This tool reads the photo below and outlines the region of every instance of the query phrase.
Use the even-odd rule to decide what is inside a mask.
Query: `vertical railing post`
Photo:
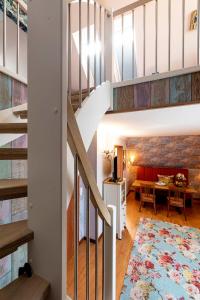
[[[121,23],[122,29],[122,36],[121,41],[122,45],[121,50],[121,79],[123,82],[124,78],[124,14],[121,15],[121,19],[122,25]]]
[[[104,59],[105,77],[105,81],[107,80],[111,82],[112,82],[113,72],[113,42],[112,44],[113,38],[113,17],[112,12],[110,12],[106,10],[105,14],[104,33]]]
[[[172,70],[171,69],[171,0],[168,0],[168,27],[169,25],[168,30],[168,71]]]
[[[79,107],[83,106],[82,105],[82,0],[79,0]]]
[[[90,0],[87,0],[87,50],[88,48],[87,55],[87,82],[88,96],[90,93]]]
[[[77,155],[75,155],[74,162],[74,299],[77,300],[78,298],[78,254],[79,236],[79,225],[78,227],[79,221],[79,216],[78,193],[78,168],[79,160]]]
[[[71,29],[71,3],[69,3],[68,6],[68,59],[69,57],[68,62],[68,99],[70,102],[71,104],[71,92],[72,90],[71,91],[72,86],[71,88],[72,71],[71,67],[72,47],[71,49],[72,45],[71,34],[72,34]]]
[[[97,27],[96,29],[97,25],[97,9],[96,0],[94,0],[94,47],[95,45],[94,54],[94,88],[96,88],[97,82],[97,65],[96,67],[97,61]]]
[[[20,50],[19,46],[20,40],[20,35],[19,37],[20,33],[20,9],[19,2],[17,2],[17,41],[16,56],[16,73],[19,74],[19,56]]]
[[[86,225],[86,260],[86,300],[89,300],[90,298],[90,188],[88,185],[87,191],[87,195],[86,216],[86,220],[87,218]]]
[[[110,300],[115,300],[116,298],[116,207],[114,206],[108,206],[108,209],[110,213],[111,217],[111,226],[106,225],[105,223],[104,234],[104,247],[106,255],[104,257],[104,295],[103,299],[105,300],[109,299]]]
[[[182,0],[182,68],[186,67],[185,66],[185,0]]]
[[[132,36],[133,34],[132,39],[132,77],[134,80],[135,76],[135,32],[134,19],[135,21],[134,14],[134,10],[132,10]]]
[[[99,242],[98,244],[99,234],[99,221],[98,210],[96,207],[95,212],[95,300],[98,300],[98,277],[99,279],[98,272],[98,252],[99,254],[98,248]]]
[[[6,67],[6,58],[7,42],[7,32],[6,28],[7,22],[6,23],[7,13],[7,0],[4,0],[4,5],[3,20],[3,66]]]
[[[102,7],[100,4],[99,11],[99,36],[101,47],[99,58],[99,73],[100,83],[99,82],[100,86],[102,82]]]
[[[155,0],[155,73],[159,72],[158,71],[158,2],[159,1]]]
[[[143,5],[143,28],[144,26],[143,33],[143,76],[145,76],[146,66],[146,5]]]
[[[200,55],[199,51],[200,43],[200,0],[198,0],[197,7],[197,19],[198,17],[197,26],[197,63],[199,66],[200,62]]]

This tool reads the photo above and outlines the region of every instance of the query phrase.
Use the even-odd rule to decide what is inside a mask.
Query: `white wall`
[[[6,69],[14,73],[16,73],[16,53],[17,45],[17,27],[15,22],[8,17],[7,18],[6,20],[7,24],[7,48],[6,65]],[[27,79],[27,33],[20,29],[20,35],[19,33],[20,41],[20,46],[19,50],[20,54],[19,59],[19,75],[24,78]],[[0,64],[2,67],[3,63],[3,15],[1,9],[0,11]]]

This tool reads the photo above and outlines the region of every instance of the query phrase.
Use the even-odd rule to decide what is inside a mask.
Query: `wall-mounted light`
[[[128,160],[128,164],[129,166],[133,166],[135,161],[135,155],[133,154],[131,154]]]
[[[104,150],[104,153],[103,151],[105,158],[105,159],[112,160],[114,152],[113,153],[113,149],[112,151],[110,150]]]

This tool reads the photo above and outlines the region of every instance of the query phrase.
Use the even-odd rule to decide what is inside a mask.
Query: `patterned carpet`
[[[165,222],[157,221],[146,218],[141,218],[134,243],[121,295],[120,300],[126,300],[130,299],[139,300],[144,300],[148,299],[153,300],[184,300],[191,299],[200,300],[200,230],[193,228]]]

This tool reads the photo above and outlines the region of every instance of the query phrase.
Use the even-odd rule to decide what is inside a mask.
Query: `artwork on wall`
[[[190,26],[190,30],[196,30],[197,29],[198,17],[198,12],[199,11],[195,10],[191,13]]]

